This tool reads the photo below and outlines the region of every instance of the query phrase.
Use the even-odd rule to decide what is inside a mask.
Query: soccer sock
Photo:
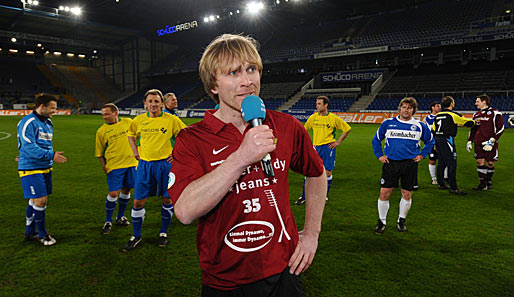
[[[326,196],[328,200],[328,193],[329,193],[333,178],[333,175],[329,176],[327,178],[327,196]]]
[[[488,167],[487,170],[487,178],[488,182],[491,182],[492,178],[493,175],[495,171],[495,167],[494,166],[492,167]]]
[[[303,190],[301,198],[302,196],[302,199],[305,199],[305,189],[306,177],[304,177]]]
[[[389,207],[389,200],[383,201],[379,199],[378,202],[378,209],[379,217],[383,224],[386,224],[386,220]]]
[[[30,235],[36,234],[35,233],[34,212],[33,209],[33,203],[30,199],[26,210],[26,229],[25,234]]]
[[[432,180],[437,180],[436,173],[436,167],[435,163],[434,165],[429,164],[428,166],[430,175],[431,175]]]
[[[482,185],[486,185],[487,183],[488,178],[489,174],[487,166],[483,165],[485,166],[477,166],[478,178],[479,176],[480,184]]]
[[[448,179],[448,167],[446,167],[444,171],[444,178],[447,179]]]
[[[119,219],[124,216],[125,211],[130,199],[130,193],[126,194],[120,193],[118,201],[118,212],[117,219]]]
[[[411,207],[412,202],[412,198],[411,200],[406,200],[402,197],[400,201],[399,208],[399,218],[406,218]]]
[[[34,221],[39,233],[39,237],[42,238],[48,235],[45,224],[45,211],[46,207],[38,207],[34,205],[33,207],[34,213]]]
[[[116,203],[117,197],[112,197],[108,194],[106,198],[106,222],[111,222],[112,224],[112,216],[114,211],[116,207]]]
[[[133,235],[137,238],[141,238],[141,233],[142,225],[144,220],[145,212],[145,208],[143,207],[137,209],[133,208],[131,213],[133,225]]]
[[[164,204],[163,202],[161,212],[161,228],[160,233],[167,233],[168,227],[171,221],[173,214],[173,204]]]

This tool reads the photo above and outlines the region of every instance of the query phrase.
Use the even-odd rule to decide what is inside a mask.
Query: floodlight
[[[214,15],[210,15],[212,16],[209,16],[209,20],[212,21],[216,20],[215,19]]]
[[[59,10],[65,10],[65,7],[61,5],[60,7],[59,5]]]
[[[510,14],[511,12],[511,10],[509,9],[505,11],[506,14]]]
[[[67,53],[67,56],[70,57],[74,57],[74,53]]]
[[[261,2],[249,2],[247,5],[247,9],[249,13],[253,14],[257,14],[258,13],[264,8],[264,4]]]
[[[17,53],[19,51],[16,49],[9,49],[9,52],[13,53]]]
[[[84,58],[87,56],[84,54],[78,54],[78,57],[80,58]]]
[[[55,51],[53,54],[57,56],[60,56],[62,53],[58,51]]]
[[[68,12],[70,11],[70,7],[66,6],[65,5],[64,9],[67,13]]]
[[[34,51],[27,50],[26,53],[28,55],[33,55],[34,53]]]
[[[280,0],[276,0],[276,4],[280,4]]]
[[[28,4],[32,4],[32,0],[28,0],[27,2]]]
[[[42,47],[42,45],[43,44],[39,43],[38,42],[37,47]]]
[[[209,22],[209,18],[208,17],[204,17],[204,22],[207,22],[205,23]]]
[[[70,7],[70,12],[73,14],[79,16],[77,15],[81,15],[82,11],[81,12],[81,8],[77,7],[72,7],[71,9]]]
[[[220,19],[220,16],[218,15],[215,16],[217,17],[215,18]]]
[[[93,49],[93,53],[96,54],[97,52],[96,48],[94,51]]]
[[[15,43],[17,40],[15,37],[12,37],[11,40],[11,42]]]
[[[231,12],[230,10],[229,15],[232,16],[233,14],[232,10]]]
[[[240,10],[236,10],[236,13],[239,14],[240,12]]]
[[[39,2],[40,1],[37,0],[33,1],[33,5],[37,6],[38,4],[39,6]]]

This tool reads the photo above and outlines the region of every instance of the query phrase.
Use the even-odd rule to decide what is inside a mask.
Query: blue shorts
[[[169,195],[167,190],[168,184],[169,174],[171,167],[171,163],[167,163],[165,158],[164,160],[152,161],[148,161],[140,160],[138,166],[136,173],[136,177],[134,189],[134,200],[141,200],[151,196],[155,196],[158,189],[159,196],[163,196],[169,198]]]
[[[24,195],[25,199],[30,199],[39,198],[50,195],[52,192],[52,176],[51,171],[47,173],[32,174],[21,177],[21,182]]]
[[[329,148],[329,144],[323,144],[325,145],[315,146],[316,150],[322,159],[323,161],[324,166],[326,170],[334,170],[335,166],[335,162],[336,148],[332,149]]]
[[[136,170],[135,167],[131,167],[127,168],[114,169],[107,174],[107,181],[110,192],[119,190],[123,188],[130,189],[134,187],[134,183],[136,174]]]

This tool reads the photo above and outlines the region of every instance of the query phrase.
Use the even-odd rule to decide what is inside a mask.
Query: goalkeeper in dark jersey
[[[487,190],[492,188],[492,184],[491,180],[495,169],[494,163],[498,160],[498,141],[504,131],[504,121],[502,113],[496,109],[490,107],[490,99],[488,95],[485,94],[477,96],[475,104],[479,110],[474,114],[473,118],[477,124],[470,130],[466,147],[469,153],[472,148],[472,143],[474,143],[474,156],[477,162],[477,168],[480,184],[472,189],[477,190]]]

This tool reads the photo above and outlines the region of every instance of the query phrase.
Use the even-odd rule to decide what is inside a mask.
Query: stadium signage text
[[[0,116],[19,116],[28,115],[32,113],[34,111],[32,110],[0,110]],[[55,114],[53,115],[71,115],[71,110],[66,109],[64,110],[57,110]]]
[[[323,83],[338,82],[366,81],[374,81],[381,76],[384,70],[367,70],[369,71],[347,72],[325,73],[321,73],[321,79]]]
[[[176,32],[190,29],[198,27],[198,25],[197,21],[190,21],[192,22],[188,22],[181,24],[170,26],[166,25],[165,28],[161,29],[157,29],[157,35],[160,36],[171,34]]]

